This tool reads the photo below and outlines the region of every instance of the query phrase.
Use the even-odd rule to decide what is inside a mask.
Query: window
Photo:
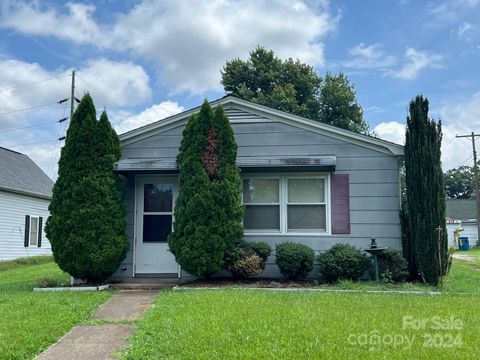
[[[244,228],[248,229],[264,231],[280,231],[280,212],[279,179],[269,179],[253,178],[243,180],[243,201],[245,205]]]
[[[251,177],[243,179],[243,202],[245,206],[244,227],[246,232],[310,233],[329,232],[328,219],[329,208],[328,199],[328,176],[313,176],[283,175],[274,178],[260,175],[256,175]]]
[[[287,231],[302,230],[313,230],[326,231],[326,213],[325,190],[325,179],[320,178],[308,179],[295,179],[289,178],[287,181],[287,192],[288,196],[287,203]]]
[[[143,242],[166,242],[168,236],[172,230],[173,204],[173,184],[160,183],[162,184],[144,184],[144,198],[143,221]]]
[[[42,223],[42,217],[37,217],[26,215],[25,218],[25,223],[24,246],[26,247],[41,247]]]

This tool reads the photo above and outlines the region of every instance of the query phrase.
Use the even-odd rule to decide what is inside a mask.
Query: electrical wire
[[[31,146],[29,145],[43,144],[52,143],[60,140],[56,139],[55,139],[53,140],[42,141],[36,142],[26,143],[22,144],[18,144],[13,146],[9,146],[9,148],[16,148],[24,146]]]
[[[53,102],[55,103],[50,103],[46,104],[38,105],[25,108],[13,110],[8,112],[2,113],[0,113],[0,117],[3,116],[9,115],[11,114],[29,110],[44,107],[50,106],[58,104],[58,102]]]
[[[15,89],[22,87],[29,86],[31,85],[40,83],[50,81],[61,78],[72,76],[69,74],[65,74],[63,75],[59,75],[55,77],[40,80],[27,83],[24,83],[20,84],[10,87],[0,87],[0,91],[3,91]]]
[[[55,121],[51,122],[34,125],[17,128],[13,128],[4,130],[5,131],[0,131],[0,135],[7,133],[13,132],[21,130],[34,128],[48,126],[60,122],[58,121]]]

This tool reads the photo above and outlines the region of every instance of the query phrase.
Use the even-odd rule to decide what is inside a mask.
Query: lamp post
[[[365,250],[368,253],[372,255],[374,260],[375,274],[375,279],[378,284],[380,281],[377,254],[378,254],[382,252],[387,248],[385,247],[378,247],[376,243],[376,239],[375,238],[371,238],[371,243],[369,248]]]

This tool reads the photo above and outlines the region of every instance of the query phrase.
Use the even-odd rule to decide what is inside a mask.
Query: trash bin
[[[469,250],[469,242],[468,237],[459,237],[458,240],[458,250],[467,251]]]

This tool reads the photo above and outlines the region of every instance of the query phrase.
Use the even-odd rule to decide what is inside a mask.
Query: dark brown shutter
[[[37,246],[40,247],[41,247],[42,235],[42,228],[43,218],[41,217],[39,217],[38,224],[38,237]]]
[[[24,235],[24,247],[28,247],[29,245],[29,241],[30,223],[30,217],[31,216],[27,215],[25,217]]]
[[[349,174],[333,174],[331,178],[332,180],[331,188],[332,216],[332,234],[350,234],[350,217]]]

